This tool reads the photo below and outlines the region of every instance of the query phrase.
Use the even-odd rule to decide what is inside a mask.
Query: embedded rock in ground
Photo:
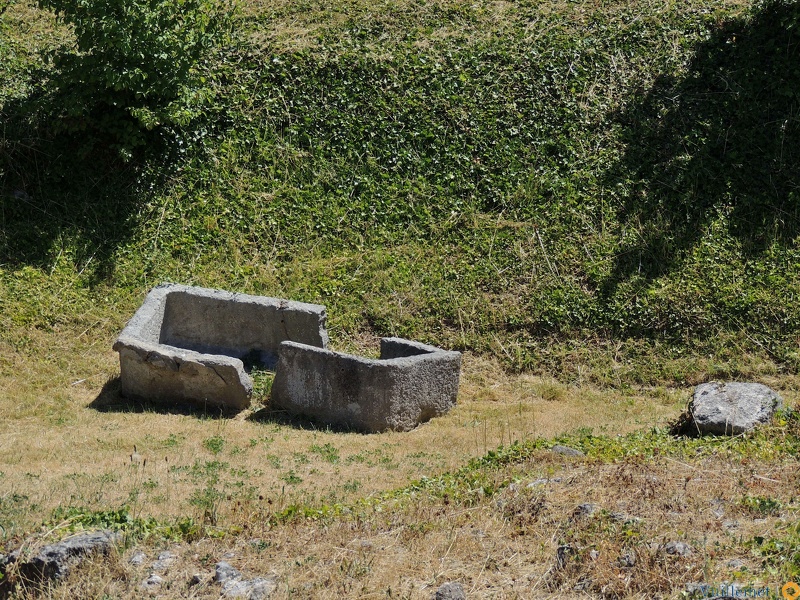
[[[782,407],[782,398],[767,386],[761,384],[736,382],[725,383],[711,382],[697,386],[688,411],[689,422],[685,429],[701,433],[736,435],[752,429],[758,425],[768,423],[777,409]]]
[[[146,591],[152,591],[156,590],[162,586],[165,580],[157,574],[153,573],[146,579],[139,586],[141,590]]]
[[[230,580],[236,579],[241,577],[241,573],[230,565],[229,563],[222,561],[215,565],[215,573],[214,580],[220,583],[224,583]]]
[[[573,516],[578,517],[591,517],[597,512],[598,508],[597,504],[589,503],[582,503],[574,510]]]
[[[559,454],[567,456],[571,456],[580,457],[585,456],[585,453],[578,449],[577,449],[562,445],[556,445],[551,448],[551,451],[554,453]]]
[[[0,561],[0,574],[4,574],[10,565],[17,564],[19,576],[25,580],[32,581],[52,578],[61,579],[67,576],[72,568],[88,557],[98,554],[107,555],[115,545],[121,543],[122,537],[120,533],[107,530],[86,532],[69,537],[57,543],[45,546],[32,558],[26,560],[21,550],[15,550]]]
[[[263,600],[269,596],[277,587],[277,581],[275,577],[257,577],[253,579],[247,579],[227,562],[222,561],[216,564],[214,580],[222,585],[222,596],[229,598],[243,598],[249,600]]]
[[[466,594],[462,585],[457,582],[449,582],[440,586],[433,597],[433,600],[466,600]]]
[[[162,572],[167,570],[171,564],[175,561],[176,557],[172,552],[166,551],[159,555],[157,560],[151,565],[151,569],[155,572]]]
[[[671,555],[675,555],[685,557],[691,556],[693,552],[692,547],[685,542],[679,541],[670,541],[665,545],[664,550],[667,554]]]
[[[576,553],[575,548],[569,544],[558,546],[556,554],[556,564],[555,566],[558,570],[566,568],[571,556],[572,558]]]
[[[633,568],[636,564],[636,553],[632,552],[625,552],[620,555],[617,560],[617,566],[624,568]]]
[[[232,598],[244,598],[248,600],[265,600],[277,587],[277,583],[275,578],[271,577],[258,577],[251,580],[245,579],[235,579],[226,581],[223,585],[222,593],[225,597]]]

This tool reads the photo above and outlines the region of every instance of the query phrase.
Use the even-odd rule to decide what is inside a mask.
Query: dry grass
[[[401,486],[414,479],[459,468],[466,460],[501,445],[537,436],[551,436],[581,427],[623,433],[638,427],[667,422],[679,412],[686,394],[674,393],[652,397],[608,391],[575,388],[527,375],[507,375],[494,362],[466,354],[458,406],[449,414],[408,433],[389,432],[375,435],[335,432],[314,425],[289,422],[255,404],[253,409],[231,418],[137,406],[120,398],[116,390],[117,359],[110,347],[117,324],[113,318],[96,315],[103,322],[93,336],[83,334],[84,326],[63,326],[48,332],[38,330],[6,332],[0,381],[0,469],[5,497],[18,496],[16,516],[4,524],[7,536],[20,533],[47,519],[55,507],[73,506],[94,509],[131,505],[137,514],[162,518],[191,514],[202,519],[207,509],[196,497],[210,487],[224,491],[226,498],[213,505],[213,520],[222,522],[236,502],[260,497],[277,508],[298,502],[314,504],[343,502]],[[211,474],[206,465],[220,463]],[[140,459],[131,461],[135,446]]]
[[[669,421],[688,399],[688,390],[658,389],[627,393],[567,386],[551,379],[504,373],[494,362],[466,354],[458,407],[409,433],[360,434],[335,432],[258,416],[260,407],[231,418],[140,409],[126,404],[115,393],[116,355],[108,349],[119,324],[100,311],[91,322],[101,321],[91,335],[81,335],[86,325],[63,325],[56,331],[6,330],[0,386],[4,419],[0,425],[3,524],[6,542],[40,544],[61,536],[68,521],[31,535],[60,506],[102,511],[127,505],[135,516],[167,519],[188,516],[216,527],[222,537],[172,544],[156,536],[108,560],[97,560],[65,582],[44,590],[47,597],[145,597],[139,586],[159,552],[169,548],[178,558],[163,574],[162,597],[218,597],[220,586],[210,581],[216,561],[227,560],[249,577],[273,574],[280,582],[273,598],[429,598],[438,585],[451,579],[463,582],[471,598],[571,597],[579,594],[639,598],[669,595],[690,581],[723,581],[743,571],[727,566],[729,560],[740,559],[751,574],[760,569],[737,541],[771,530],[789,514],[757,515],[741,503],[745,495],[775,498],[790,508],[798,490],[793,465],[709,459],[695,465],[666,458],[626,460],[611,464],[541,452],[525,462],[492,472],[495,482],[517,482],[496,495],[465,504],[420,493],[361,506],[357,499],[406,486],[409,481],[460,468],[468,459],[515,440],[554,435],[586,426],[605,433],[624,433]],[[332,520],[275,523],[271,516],[295,503],[316,506],[344,503],[359,507]],[[696,551],[688,558],[664,554],[664,544],[673,539],[686,540]],[[134,550],[144,550],[149,558],[141,568],[127,563]],[[598,505],[594,515],[580,516],[575,508],[587,502]],[[369,346],[371,339],[348,341],[350,345]],[[527,484],[542,477],[551,481],[528,488]],[[560,563],[557,558],[560,546],[570,546]],[[632,567],[620,560],[635,555]],[[797,394],[784,390],[790,404]],[[196,573],[203,582],[188,585]]]
[[[790,506],[798,491],[794,464],[766,464],[712,458],[695,465],[664,458],[645,460],[635,458],[612,464],[567,458],[543,450],[523,463],[495,472],[496,482],[510,478],[516,482],[497,494],[466,505],[421,494],[401,501],[386,501],[326,522],[297,520],[277,526],[268,524],[268,508],[255,502],[242,505],[242,535],[170,545],[160,542],[137,546],[110,560],[98,561],[47,593],[56,599],[80,592],[82,597],[142,597],[139,585],[149,574],[152,562],[164,549],[176,554],[176,561],[161,575],[165,580],[159,593],[164,597],[219,597],[219,585],[212,582],[214,563],[225,559],[248,577],[275,576],[279,586],[271,598],[430,598],[437,587],[447,581],[461,581],[470,598],[600,597],[617,598],[673,597],[691,582],[720,582],[745,579],[757,585],[777,582],[752,580],[761,567],[739,541],[767,532],[792,519],[792,509],[785,508],[767,515],[752,510],[742,500],[747,495],[775,498]],[[692,548],[689,556],[672,555],[665,549],[670,541],[683,541]],[[132,566],[127,559],[141,550],[149,556],[141,567]],[[545,476],[548,483],[528,485]],[[594,513],[579,507],[593,503]],[[188,583],[197,574],[201,584]]]

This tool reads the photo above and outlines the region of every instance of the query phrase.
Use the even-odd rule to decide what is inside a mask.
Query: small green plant
[[[781,576],[786,580],[796,580],[800,575],[800,524],[793,522],[782,527],[769,536],[757,536],[745,543],[754,555],[761,558],[763,567]]]
[[[757,517],[774,516],[778,516],[783,508],[783,504],[778,499],[760,496],[752,496],[748,495],[742,498],[741,504],[745,509]]]
[[[215,487],[214,483],[209,480],[208,486],[194,490],[189,499],[190,504],[196,507],[201,511],[204,522],[214,525],[217,525],[219,505],[225,497],[224,493]]]
[[[565,400],[566,394],[564,386],[556,382],[550,382],[544,382],[537,385],[534,388],[540,397],[546,401],[551,402],[559,402]]]
[[[249,373],[253,382],[253,398],[257,398],[263,401],[269,397],[274,379],[274,372],[254,368]]]
[[[144,537],[160,529],[161,526],[158,521],[152,518],[141,518],[133,516],[127,505],[118,509],[104,510],[92,510],[80,507],[59,507],[54,510],[49,524],[53,525],[66,523],[68,531],[90,528],[95,529],[100,528],[121,531],[134,538]]]
[[[203,484],[195,489],[189,499],[190,504],[198,508],[202,514],[203,521],[212,525],[217,525],[219,507],[226,494],[218,488],[223,472],[230,468],[227,463],[216,461],[208,461],[204,463],[196,461],[191,470],[192,476]]]
[[[332,464],[338,463],[340,459],[339,451],[330,443],[326,443],[322,445],[313,444],[310,449],[310,452],[314,453],[322,457],[326,461]]]
[[[177,435],[172,433],[160,443],[163,448],[175,448],[181,445],[185,439],[185,436],[181,435]]]
[[[281,476],[281,480],[282,480],[288,484],[292,485],[296,485],[302,483],[303,479],[298,476],[294,471],[295,470],[291,470]]]
[[[362,485],[361,480],[353,479],[346,482],[342,487],[345,492],[354,493],[360,489]]]
[[[389,470],[398,468],[398,463],[393,462],[393,456],[385,451],[389,447],[386,443],[384,447],[371,450],[366,450],[354,455],[348,456],[345,461],[348,464],[359,463],[366,464],[371,467],[380,465]]]
[[[300,465],[309,464],[310,460],[306,454],[301,452],[292,452],[293,459],[295,464],[299,466]]]
[[[225,440],[220,436],[214,436],[204,440],[203,443],[203,447],[215,455],[221,453],[224,448],[225,444]]]

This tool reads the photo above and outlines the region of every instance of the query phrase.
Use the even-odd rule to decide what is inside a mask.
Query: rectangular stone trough
[[[382,338],[379,359],[364,358],[292,341],[283,342],[280,347],[279,359],[269,406],[324,423],[369,432],[389,430],[407,431],[435,416],[444,414],[456,403],[462,354],[398,338]]]
[[[290,341],[324,349],[328,344],[325,306],[174,284],[164,284],[153,289],[117,339],[114,348],[120,354],[121,386],[123,396],[156,401],[186,401],[202,405],[241,409],[249,406],[253,383],[244,367],[260,366],[271,369],[276,363],[281,342]]]

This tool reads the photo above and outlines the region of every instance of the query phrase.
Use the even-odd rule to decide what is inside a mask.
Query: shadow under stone
[[[98,395],[87,407],[103,413],[113,412],[124,413],[145,413],[168,414],[191,416],[201,419],[218,419],[229,418],[239,414],[240,410],[228,409],[213,405],[203,406],[196,403],[182,402],[156,402],[142,399],[125,397],[121,393],[121,382],[119,377],[115,377],[106,383]]]

